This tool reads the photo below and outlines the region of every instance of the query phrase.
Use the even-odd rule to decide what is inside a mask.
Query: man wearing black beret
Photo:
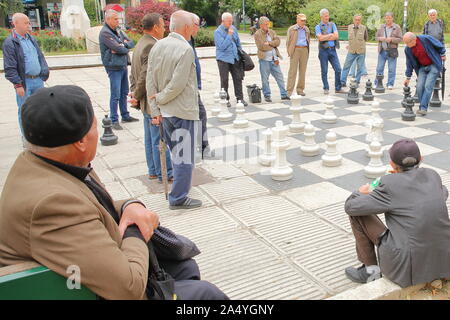
[[[33,260],[66,277],[68,267],[74,265],[79,266],[81,283],[98,295],[106,299],[146,299],[149,264],[149,254],[147,243],[159,224],[159,217],[137,200],[114,201],[90,165],[96,154],[98,139],[97,122],[89,97],[84,90],[76,86],[55,86],[41,89],[27,99],[22,108],[22,119],[24,136],[27,141],[27,150],[19,155],[9,173],[0,198],[0,265],[11,265],[26,261]],[[187,299],[225,297],[216,286],[203,281],[186,281],[180,285],[175,281],[175,292],[179,297]],[[198,268],[191,259],[189,269],[187,265],[179,266],[177,273],[183,267],[199,277]]]
[[[358,268],[349,267],[345,271],[348,278],[355,282],[364,283],[380,278],[381,274],[388,279],[403,287],[429,282],[437,279],[450,277],[450,222],[446,201],[448,197],[448,192],[437,172],[427,168],[418,168],[422,158],[418,145],[411,139],[401,139],[393,144],[389,152],[391,160],[392,173],[381,177],[378,185],[371,191],[368,185],[363,186],[349,197],[345,204],[345,211],[349,216],[353,233],[355,237],[357,257],[364,264]],[[376,215],[384,213],[387,227],[383,223]],[[375,247],[378,246],[378,263]]]

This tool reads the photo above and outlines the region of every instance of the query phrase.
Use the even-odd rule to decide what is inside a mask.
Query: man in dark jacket
[[[443,63],[446,59],[446,50],[443,44],[433,37],[428,35],[422,35],[416,36],[413,32],[409,32],[404,35],[403,40],[406,46],[405,51],[407,68],[405,74],[407,78],[404,82],[404,86],[408,86],[414,69],[418,77],[417,84],[417,90],[420,103],[420,107],[417,113],[423,116],[427,114],[428,107],[436,80],[440,75],[443,68]]]
[[[44,86],[44,82],[49,78],[49,70],[45,59],[35,39],[28,33],[31,27],[30,22],[28,17],[22,13],[15,13],[12,18],[14,28],[10,36],[4,41],[3,48],[5,77],[13,84],[16,91],[16,98],[19,109],[18,114],[20,128],[22,131],[21,116],[21,108],[26,98]]]
[[[349,267],[345,271],[347,277],[356,282],[363,283],[378,279],[381,275],[379,270],[387,278],[402,287],[409,286],[432,281],[436,279],[450,277],[450,222],[446,202],[448,195],[447,187],[443,186],[439,174],[433,170],[418,167],[422,158],[417,144],[412,139],[403,139],[394,143],[389,151],[393,173],[382,177],[377,187],[371,193],[368,185],[363,186],[349,197],[345,204],[345,210],[349,216],[356,243],[357,258],[364,264],[358,268]],[[387,228],[376,215],[385,213]],[[378,247],[379,268],[374,246]]]
[[[138,119],[131,117],[127,109],[127,97],[129,90],[128,77],[129,51],[134,47],[134,43],[121,31],[118,29],[119,21],[117,12],[113,10],[107,10],[105,14],[105,24],[102,29],[99,36],[99,41],[102,61],[110,80],[110,116],[114,129],[119,130],[123,130],[118,121],[117,106],[119,104],[122,122],[131,122],[138,121]]]
[[[423,34],[432,36],[443,44],[444,44],[445,39],[444,34],[445,30],[445,26],[443,20],[437,18],[438,14],[436,10],[431,8],[428,12],[428,14],[429,20],[425,23],[423,31]]]

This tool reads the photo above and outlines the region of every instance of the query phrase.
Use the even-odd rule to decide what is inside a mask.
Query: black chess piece
[[[414,104],[415,103],[420,103],[419,97],[418,95],[417,84],[418,80],[416,77],[415,93],[413,97]]]
[[[105,118],[102,119],[102,126],[104,129],[104,133],[100,139],[102,145],[107,146],[113,145],[117,144],[118,140],[118,137],[113,133],[112,126],[112,122],[108,115],[105,115]]]
[[[385,93],[385,89],[382,82],[384,78],[384,76],[380,74],[379,73],[376,77],[377,81],[377,84],[375,89],[375,93]]]
[[[356,81],[351,81],[350,84],[350,89],[347,96],[347,103],[350,104],[358,104],[359,102],[359,94],[357,90],[357,86]]]
[[[414,121],[416,117],[416,115],[413,110],[414,104],[413,98],[412,97],[408,97],[406,100],[406,106],[404,111],[402,114],[402,120],[405,121]]]
[[[411,90],[409,86],[404,86],[403,89],[403,93],[404,97],[401,103],[404,109],[405,107],[406,109],[407,98],[410,97],[411,97]]]
[[[374,97],[372,91],[372,83],[369,78],[366,83],[366,90],[364,94],[363,95],[363,100],[366,101],[373,101],[374,99]]]
[[[439,98],[440,83],[441,79],[439,78],[437,78],[434,86],[433,91],[432,97],[429,103],[429,106],[432,107],[441,107],[442,104]]]

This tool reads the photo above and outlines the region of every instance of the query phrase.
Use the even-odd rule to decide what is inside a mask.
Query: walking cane
[[[167,172],[166,151],[166,144],[164,139],[164,135],[163,124],[162,121],[159,125],[160,135],[160,143],[158,147],[159,151],[161,166],[162,181],[164,186],[164,191],[166,200],[168,200],[168,179]]]

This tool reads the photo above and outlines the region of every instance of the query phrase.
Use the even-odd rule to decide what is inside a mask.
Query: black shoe
[[[283,96],[285,97],[281,97],[281,100],[291,100],[289,96]]]
[[[123,128],[118,122],[114,122],[113,124],[112,122],[112,128],[115,130],[123,130]]]
[[[140,120],[138,119],[130,116],[127,118],[122,118],[122,122],[136,122]]]
[[[269,97],[265,97],[265,101],[268,102],[272,102],[271,98]]]
[[[215,152],[210,149],[209,145],[205,147],[202,152],[202,159],[215,159]]]
[[[194,199],[187,197],[185,201],[182,204],[178,205],[171,205],[168,207],[172,210],[183,209],[191,209],[201,207],[202,203],[202,201],[200,200]]]
[[[341,86],[342,87],[347,87],[346,83],[342,83]]]
[[[345,271],[346,276],[352,281],[358,283],[367,283],[375,280],[381,278],[381,274],[380,270],[378,266],[370,266],[372,267],[376,269],[377,270],[371,270],[371,273],[368,273],[367,269],[365,265],[361,266],[357,268],[351,267],[346,268]]]
[[[248,104],[245,100],[241,100],[241,101],[246,108],[248,105]]]
[[[227,105],[227,107],[230,108],[231,106],[231,104],[228,100]]]

